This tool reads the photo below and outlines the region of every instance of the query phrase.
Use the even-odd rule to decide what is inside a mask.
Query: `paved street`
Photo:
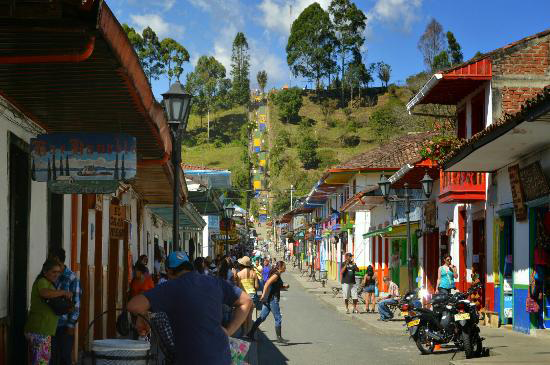
[[[321,301],[313,294],[306,291],[295,278],[293,272],[288,272],[283,275],[284,281],[290,284],[290,291],[282,293],[281,305],[283,316],[283,336],[291,341],[286,345],[280,345],[271,341],[275,338],[273,319],[271,314],[260,328],[263,333],[259,333],[258,363],[263,365],[272,364],[431,364],[448,364],[452,358],[463,358],[463,354],[452,351],[441,351],[437,354],[429,356],[421,356],[416,347],[405,335],[396,336],[380,334],[363,327],[361,322],[335,310],[335,308]]]

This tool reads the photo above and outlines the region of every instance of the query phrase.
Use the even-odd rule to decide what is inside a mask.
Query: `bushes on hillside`
[[[316,140],[308,134],[303,134],[298,144],[298,156],[303,165],[304,169],[316,169],[319,165],[319,158],[317,152],[318,145],[318,141]]]
[[[281,118],[285,120],[286,122],[295,123],[299,120],[299,111],[302,106],[302,99],[301,90],[297,88],[290,88],[290,89],[279,91],[274,97],[274,102],[277,106],[279,110],[279,114]]]

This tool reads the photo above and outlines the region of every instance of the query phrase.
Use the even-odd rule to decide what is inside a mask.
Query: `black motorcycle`
[[[479,356],[483,353],[483,342],[478,325],[479,319],[475,304],[467,300],[468,296],[480,288],[481,284],[474,285],[465,293],[458,292],[452,295],[442,294],[434,294],[431,301],[432,309],[422,308],[416,308],[405,317],[406,323],[410,336],[414,341],[422,354],[431,354],[434,350],[436,344],[446,344],[452,342],[460,349],[464,350],[467,358]]]

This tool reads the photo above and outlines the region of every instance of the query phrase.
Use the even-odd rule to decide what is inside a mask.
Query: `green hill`
[[[361,100],[342,108],[339,104],[338,96],[322,95],[319,102],[314,92],[303,92],[302,105],[299,112],[299,122],[290,123],[280,118],[280,110],[271,97],[269,104],[271,153],[270,164],[270,186],[275,196],[275,211],[284,210],[289,195],[288,190],[291,184],[296,188],[295,197],[305,196],[327,167],[336,165],[370,149],[382,142],[403,133],[428,128],[428,123],[423,118],[407,115],[405,104],[413,94],[408,88],[391,85],[388,89],[372,88]],[[305,136],[311,136],[318,143],[317,154],[319,162],[317,168],[305,169],[298,155],[299,146]]]

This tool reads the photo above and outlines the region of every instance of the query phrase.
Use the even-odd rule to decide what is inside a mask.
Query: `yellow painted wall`
[[[259,162],[260,166],[265,166],[266,165],[266,161],[264,160],[260,160]]]
[[[254,189],[261,189],[262,186],[261,181],[254,181],[253,183]]]
[[[261,140],[258,138],[254,138],[254,142],[253,140],[254,146],[260,146],[261,144]]]

